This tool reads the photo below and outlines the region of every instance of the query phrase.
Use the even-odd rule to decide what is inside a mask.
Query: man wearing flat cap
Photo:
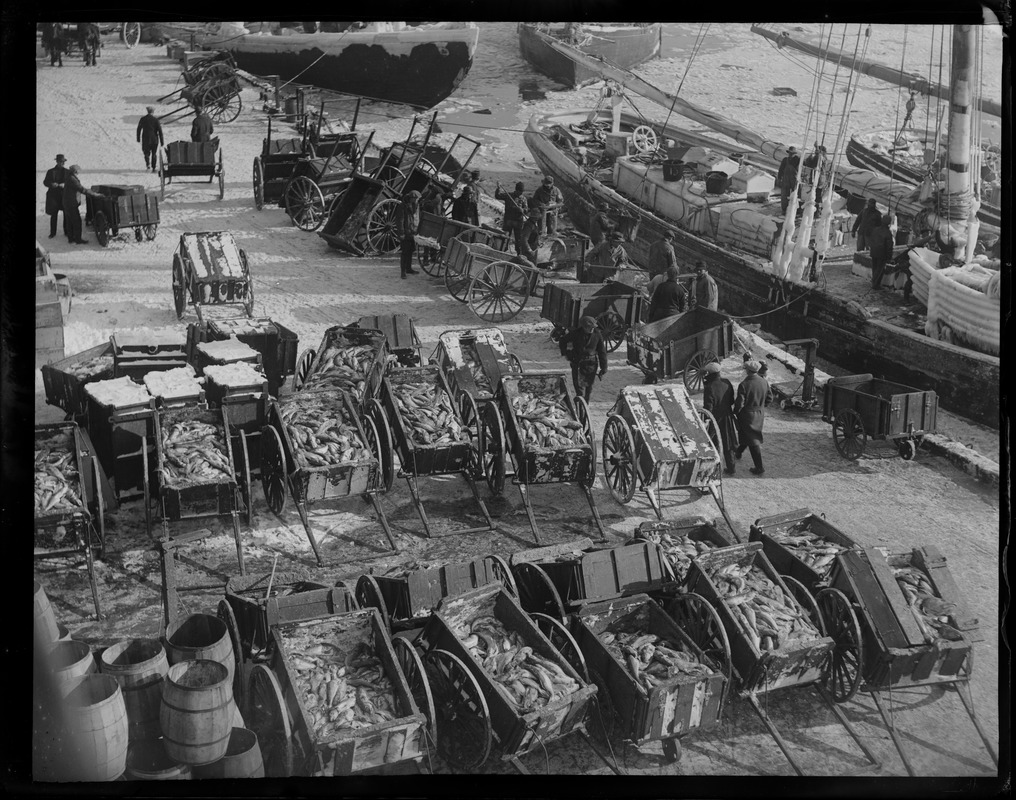
[[[527,211],[527,202],[525,196],[525,185],[521,182],[516,182],[514,191],[509,193],[498,183],[495,189],[494,199],[503,201],[504,207],[502,226],[503,231],[512,235],[517,254],[521,254],[522,250],[520,238]]]
[[[713,443],[722,454],[725,462],[725,473],[729,475],[735,474],[734,453],[738,443],[734,411],[735,395],[733,387],[730,381],[720,376],[720,365],[715,361],[707,364],[704,368],[703,408],[712,414],[718,425],[719,442],[714,438]]]
[[[55,157],[56,165],[47,171],[43,183],[47,189],[45,205],[45,213],[50,216],[50,228],[49,239],[56,238],[57,217],[63,209],[63,190],[68,173],[65,155],[59,154]],[[63,223],[63,233],[69,236],[67,217],[65,212]]]
[[[601,380],[607,369],[607,354],[605,342],[595,319],[587,315],[580,319],[579,327],[562,337],[560,344],[561,353],[570,361],[576,395],[582,397],[588,404],[591,394],[592,387],[597,375]]]
[[[544,231],[548,236],[553,236],[556,231],[558,220],[558,213],[564,204],[563,196],[560,190],[554,184],[554,178],[548,175],[543,179],[541,184],[534,192],[530,202],[530,206],[540,206],[543,213]]]
[[[718,309],[718,290],[716,282],[708,273],[708,269],[704,261],[696,261],[695,268],[696,278],[694,288],[694,296],[697,308],[706,308],[714,311]]]
[[[659,239],[652,243],[649,248],[649,255],[648,270],[652,277],[666,273],[669,268],[679,266],[673,246],[674,234],[669,230],[665,230]]]
[[[155,115],[155,106],[147,106],[145,115],[140,118],[137,128],[137,141],[140,142],[145,159],[146,169],[150,168],[152,172],[156,172],[157,154],[158,147],[164,145],[163,133],[160,121]]]
[[[770,389],[766,379],[758,375],[760,364],[757,360],[749,360],[743,364],[747,374],[738,387],[734,408],[737,419],[739,438],[739,444],[734,454],[739,460],[746,448],[751,454],[754,466],[749,470],[752,474],[761,475],[765,472],[762,459],[761,446],[763,442],[763,427],[765,415],[765,406],[770,395]]]

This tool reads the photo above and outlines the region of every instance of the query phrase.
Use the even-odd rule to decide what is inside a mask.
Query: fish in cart
[[[963,636],[955,626],[952,615],[956,609],[955,604],[944,601],[934,589],[924,572],[918,568],[912,566],[892,567],[893,575],[909,606],[920,629],[930,644],[940,639],[951,641],[963,641]]]
[[[527,445],[536,448],[546,448],[577,447],[587,444],[582,424],[573,419],[564,398],[553,399],[520,390],[511,400],[513,409],[518,420],[522,434]]]
[[[433,383],[422,384],[411,384],[407,382],[393,386],[394,401],[414,442],[423,445],[452,444],[460,442],[469,442],[471,437],[469,429],[457,423],[457,417],[448,394]]]
[[[360,436],[354,422],[345,418],[345,413],[341,406],[330,401],[328,397],[309,395],[297,395],[294,400],[279,407],[280,415],[294,448],[293,455],[299,468],[310,468],[362,460],[371,456],[370,450]]]
[[[48,438],[36,441],[34,468],[35,475],[34,496],[34,516],[39,517],[47,515],[80,511],[85,506],[76,490],[79,479],[75,459],[73,434],[69,430],[58,432]]]
[[[830,541],[821,535],[810,530],[809,520],[802,520],[785,531],[774,531],[771,535],[774,541],[785,547],[823,579],[827,578],[832,569],[838,554],[846,552],[848,548]]]
[[[705,552],[720,546],[708,540],[694,540],[688,537],[678,536],[672,536],[668,533],[656,535],[650,533],[646,535],[651,541],[655,541],[661,548],[678,581],[683,582],[685,581],[693,559]]]
[[[165,463],[160,476],[167,488],[176,488],[234,479],[225,445],[218,428],[210,424],[194,420],[185,420],[162,426],[162,451]]]
[[[68,374],[80,380],[88,378],[113,369],[114,364],[114,360],[112,356],[105,355],[96,357],[66,367],[64,371]]]
[[[371,345],[346,346],[331,344],[318,358],[319,366],[317,372],[306,380],[304,388],[323,389],[332,389],[349,392],[353,397],[362,397],[365,391],[368,372],[375,359],[376,347]]]

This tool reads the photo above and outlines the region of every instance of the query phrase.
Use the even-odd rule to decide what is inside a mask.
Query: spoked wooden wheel
[[[290,777],[294,771],[294,756],[292,740],[292,728],[281,687],[274,673],[265,664],[255,664],[251,672],[248,691],[250,718],[247,723],[256,735],[261,749],[266,777],[275,778]]]
[[[589,731],[590,735],[601,745],[608,744],[613,739],[617,722],[615,709],[606,680],[597,670],[589,668],[589,681],[598,688],[593,702],[589,705],[591,723]]]
[[[605,345],[608,352],[613,352],[617,350],[621,343],[625,340],[626,326],[622,317],[616,312],[612,310],[607,310],[597,316],[596,321],[604,340]]]
[[[245,659],[240,640],[239,629],[233,610],[226,599],[221,599],[217,607],[216,616],[225,624],[233,650],[234,662],[233,697],[240,712],[246,721],[248,715],[247,700],[247,687],[244,680],[243,668]]]
[[[178,319],[182,319],[186,306],[186,286],[184,280],[184,274],[182,261],[179,255],[175,254],[173,259],[172,276],[172,287],[175,311]]]
[[[315,353],[314,349],[306,349],[298,358],[293,377],[293,387],[294,391],[299,391],[303,386],[309,376],[311,367],[314,361]]]
[[[124,22],[121,27],[120,34],[121,41],[123,41],[128,49],[135,47],[140,41],[142,28],[140,22]]]
[[[393,198],[389,198],[381,201],[372,209],[366,223],[366,236],[368,247],[373,254],[387,255],[397,251],[401,243],[398,220],[401,204],[399,200]]]
[[[385,163],[373,176],[375,179],[383,182],[391,189],[398,193],[407,180],[405,173],[395,166]]]
[[[824,621],[814,597],[808,589],[798,580],[788,575],[780,575],[783,581],[796,601],[800,604],[807,614],[811,622],[821,634],[825,636]]]
[[[365,574],[358,579],[355,589],[355,598],[360,608],[366,608],[371,607],[377,609],[387,630],[391,631],[391,618],[385,601],[379,585],[373,576]]]
[[[436,713],[435,706],[428,678],[421,658],[410,642],[400,637],[394,637],[393,642],[396,657],[406,679],[412,696],[419,710],[426,716],[427,724],[426,732],[433,747],[437,742]]]
[[[699,418],[704,428],[706,433],[716,449],[722,460],[723,445],[718,424],[713,414],[704,408],[697,409]]]
[[[725,677],[725,695],[730,690],[733,671],[729,639],[717,612],[706,599],[694,592],[677,596],[666,606],[666,611],[675,621],[692,639]]]
[[[105,215],[102,211],[97,211],[94,216],[93,221],[93,228],[98,242],[103,248],[108,245],[110,237],[110,231],[108,222]]]
[[[683,375],[684,383],[689,392],[695,393],[703,390],[705,379],[705,366],[710,363],[720,361],[714,351],[704,349],[694,353],[687,363]]]
[[[530,277],[528,271],[519,265],[508,261],[496,261],[483,268],[472,280],[469,286],[467,300],[471,311],[478,317],[487,322],[502,322],[512,319],[518,315],[527,302],[530,291]]]
[[[513,573],[519,592],[519,601],[522,608],[530,614],[539,613],[559,619],[565,619],[565,609],[559,593],[547,574],[539,565],[527,562],[521,562],[512,566]]]
[[[534,613],[530,615],[537,626],[561,655],[576,671],[584,681],[589,682],[589,675],[585,659],[574,638],[562,622],[545,614]]]
[[[326,202],[321,190],[315,182],[306,176],[297,176],[288,183],[285,192],[285,208],[292,221],[299,229],[310,232],[318,229],[322,224],[325,218]]]
[[[587,487],[592,487],[595,481],[596,471],[596,451],[595,444],[588,407],[583,397],[575,396],[574,401],[577,418],[583,428],[583,432],[590,449],[590,461],[588,470],[579,480],[580,484]]]
[[[287,483],[286,458],[278,431],[272,426],[264,426],[261,432],[261,462],[260,475],[265,498],[270,510],[277,515],[281,515],[287,504]]]
[[[425,273],[433,277],[442,277],[444,273],[444,264],[442,258],[442,252],[440,249],[418,246],[416,250],[418,264]]]
[[[243,302],[244,312],[248,318],[253,318],[254,314],[254,291],[253,282],[248,275],[246,283]]]
[[[635,445],[630,426],[624,418],[616,414],[610,414],[604,428],[601,446],[604,474],[604,478],[613,497],[620,504],[625,505],[631,501],[635,493],[637,482],[637,467],[635,457]]]
[[[380,464],[383,483],[385,492],[390,491],[393,485],[395,476],[394,455],[391,430],[380,402],[373,398],[367,403],[368,422],[372,422],[378,438],[377,442],[368,442]],[[365,427],[368,438],[373,435],[373,431]]]
[[[238,117],[242,109],[242,101],[238,87],[234,84],[235,78],[228,78],[213,74],[211,68],[202,79],[202,83],[194,91],[200,103],[207,111],[209,115],[214,121],[222,123],[230,123]]]
[[[240,482],[240,489],[245,507],[245,522],[250,528],[253,520],[253,498],[251,476],[251,464],[246,439],[246,433],[241,430],[238,435],[240,446],[238,453],[237,465]]]
[[[259,211],[263,209],[264,203],[264,177],[262,161],[260,157],[255,157],[253,161],[253,172],[252,177],[254,202],[256,207]]]
[[[167,181],[166,165],[165,164],[163,152],[160,148],[159,153],[159,167],[160,189],[160,199],[165,199],[165,189]]]
[[[632,132],[632,141],[635,148],[639,153],[652,153],[656,151],[658,146],[658,138],[654,129],[646,125],[640,125]]]
[[[852,409],[841,409],[836,413],[833,425],[833,436],[835,445],[841,456],[851,460],[856,460],[865,452],[867,437],[860,415]]]
[[[458,657],[442,649],[433,649],[424,656],[424,664],[435,702],[438,751],[450,765],[461,770],[475,769],[486,761],[491,750],[493,734],[489,710],[483,693],[474,676]]]
[[[518,599],[519,593],[511,568],[502,556],[491,555],[484,558],[484,562],[493,576],[504,585],[505,589],[514,597]]]
[[[826,633],[835,643],[823,682],[826,689],[836,702],[844,703],[855,695],[860,685],[864,653],[862,636],[857,617],[848,598],[839,590],[832,588],[823,588],[817,593],[816,602],[823,619]]]
[[[150,224],[146,224],[142,226],[141,230],[144,236],[145,240],[150,241],[154,240],[156,237],[158,223],[154,223]]]
[[[445,285],[451,295],[460,302],[467,302],[471,285],[471,278],[468,269],[468,260],[464,264],[452,266],[451,264],[445,265],[443,273]]]
[[[494,496],[500,496],[503,492],[505,481],[505,437],[503,425],[498,411],[494,403],[488,403],[481,414],[482,431],[481,435],[483,470],[489,489]]]
[[[457,404],[463,424],[469,431],[472,439],[469,463],[469,473],[475,480],[484,478],[482,453],[484,449],[482,434],[482,427],[478,407],[475,400],[468,392],[460,391],[457,397]]]
[[[224,197],[225,185],[225,170],[223,160],[223,152],[220,146],[218,156],[219,162],[217,171],[217,175],[219,188],[219,198],[221,201]]]

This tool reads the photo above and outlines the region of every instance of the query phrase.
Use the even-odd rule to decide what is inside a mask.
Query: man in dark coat
[[[705,381],[703,393],[703,408],[711,413],[716,420],[719,430],[720,441],[713,440],[714,444],[723,455],[726,475],[735,475],[734,452],[737,446],[737,436],[734,412],[735,393],[730,381],[720,376],[720,365],[713,361],[705,366]]]
[[[605,342],[594,318],[590,316],[582,316],[579,327],[564,336],[560,342],[560,351],[571,363],[573,382],[576,394],[588,402],[590,398],[593,383],[597,376],[601,379],[607,370],[607,354]]]
[[[191,142],[207,142],[211,140],[214,129],[212,121],[210,117],[201,106],[195,106],[196,115],[192,124],[191,137]]]
[[[66,160],[64,155],[58,154],[56,158],[56,165],[47,171],[43,182],[47,189],[45,205],[45,211],[50,217],[50,239],[55,238],[57,226],[57,216],[64,210],[63,201],[64,184],[68,175],[68,171],[65,165]],[[70,237],[67,214],[64,211],[63,232]]]
[[[73,244],[85,244],[89,241],[82,238],[82,221],[80,213],[80,194],[99,198],[100,194],[84,187],[79,178],[80,169],[79,165],[72,165],[68,170],[63,187],[63,208],[69,242]]]
[[[871,280],[873,289],[881,289],[882,281],[886,266],[893,254],[894,238],[889,226],[892,220],[891,216],[887,214],[882,216],[880,223],[869,235],[868,240],[872,265],[872,271]]]
[[[696,308],[707,308],[714,311],[718,309],[718,290],[716,282],[709,274],[706,264],[701,260],[696,262],[695,267],[696,278],[695,285]]]
[[[508,193],[498,184],[495,190],[495,198],[504,202],[504,212],[502,226],[503,231],[512,235],[517,254],[521,254],[521,234],[527,211],[527,202],[525,196],[525,184],[519,181],[515,186],[514,192]]]
[[[782,160],[779,167],[776,181],[781,191],[781,209],[784,216],[787,211],[790,196],[797,183],[800,164],[800,157],[795,147],[790,146],[786,157]]]
[[[868,237],[881,223],[882,215],[874,198],[869,198],[866,206],[858,215],[851,230],[856,236],[856,251],[859,252],[868,249]]]
[[[401,276],[404,280],[409,275],[419,274],[412,267],[412,257],[416,247],[415,238],[419,231],[420,223],[420,201],[421,195],[419,191],[414,190],[409,192],[403,197],[399,216],[401,239],[400,258]]]
[[[682,313],[687,309],[687,295],[685,290],[679,283],[680,270],[676,266],[668,269],[666,280],[656,288],[651,298],[648,322],[654,322],[667,317]]]
[[[675,235],[669,230],[665,230],[661,238],[650,245],[648,270],[652,277],[664,273],[670,268],[678,266],[675,252],[672,243]]]
[[[758,361],[752,360],[744,364],[748,374],[738,387],[734,406],[739,434],[739,445],[735,451],[735,455],[739,460],[747,448],[751,454],[754,466],[750,470],[751,474],[760,475],[764,474],[761,446],[763,442],[763,428],[767,399],[771,397],[770,389],[767,381],[758,375],[760,365]]]
[[[62,56],[66,46],[66,33],[62,23],[47,23],[43,31],[43,45],[49,53],[50,57],[50,65],[62,67]]]
[[[137,128],[137,141],[141,143],[143,154],[145,158],[146,168],[150,168],[152,172],[156,172],[157,154],[158,147],[165,144],[160,120],[155,116],[155,106],[146,106],[147,114],[140,118]]]
[[[539,206],[530,207],[525,221],[520,232],[519,242],[521,249],[517,252],[520,256],[524,257],[534,265],[538,263],[539,233],[540,225],[543,218],[543,213]]]
[[[596,246],[606,239],[615,229],[616,225],[613,220],[609,217],[608,210],[608,204],[604,201],[599,201],[596,212],[593,216],[590,223],[590,237],[592,245]]]
[[[554,185],[554,178],[548,175],[543,180],[540,186],[535,190],[530,202],[530,206],[540,206],[544,214],[544,220],[545,228],[541,231],[550,236],[554,235],[557,227],[559,210],[563,207],[564,203],[562,192]]]
[[[621,233],[613,231],[595,247],[590,250],[586,256],[587,263],[593,265],[619,267],[629,264],[628,256],[623,244],[623,237]]]
[[[469,224],[473,224],[470,220],[470,214],[472,202],[472,192],[471,185],[473,180],[471,175],[465,175],[459,195],[454,198],[451,211],[453,220]]]
[[[78,28],[78,36],[79,42],[84,58],[84,66],[97,66],[97,58],[99,50],[101,46],[101,34],[97,23],[79,23]]]
[[[470,181],[468,185],[468,193],[466,193],[466,221],[470,224],[476,226],[480,226],[479,215],[479,209],[481,188],[480,185],[481,176],[479,171],[475,170],[470,173]]]
[[[821,205],[824,192],[827,184],[826,172],[827,160],[827,151],[825,146],[816,144],[816,149],[804,160],[803,165],[802,179],[816,185],[815,199],[817,207]],[[816,209],[816,216],[819,210]]]

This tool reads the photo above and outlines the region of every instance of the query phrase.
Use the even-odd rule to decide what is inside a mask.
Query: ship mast
[[[970,106],[973,93],[971,82],[973,78],[973,56],[975,44],[974,28],[970,25],[954,25],[953,32],[951,75],[952,83],[950,101],[947,177],[946,190],[950,197],[968,201],[971,196],[970,155],[971,127],[971,111]]]

